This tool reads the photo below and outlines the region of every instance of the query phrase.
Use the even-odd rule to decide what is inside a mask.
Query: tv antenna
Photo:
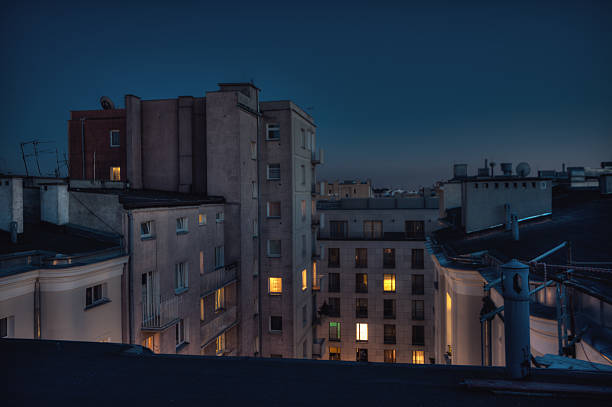
[[[38,148],[39,144],[53,143],[51,141],[47,141],[31,140],[33,141],[24,142],[20,143],[22,154],[22,160],[23,158],[26,174],[26,176],[29,176],[29,171],[26,158],[34,156],[35,158],[37,169],[40,177],[42,174],[40,167],[39,158],[39,154],[44,153],[50,153],[54,150],[45,150],[39,151]],[[32,145],[33,153],[26,154],[24,148],[27,145]]]

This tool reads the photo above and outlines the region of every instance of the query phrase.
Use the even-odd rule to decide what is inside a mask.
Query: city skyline
[[[362,5],[313,7],[304,9],[283,5],[260,7],[249,3],[237,8],[229,5],[207,5],[169,9],[160,5],[115,7],[109,3],[97,8],[77,4],[59,9],[41,3],[33,14],[24,4],[10,6],[3,18],[3,45],[5,60],[1,82],[6,94],[1,115],[6,124],[1,141],[0,172],[24,173],[19,143],[34,139],[53,142],[46,147],[52,152],[41,158],[41,166],[49,172],[55,167],[54,148],[65,152],[69,109],[97,109],[100,96],[107,95],[122,107],[124,94],[135,94],[145,99],[172,98],[182,95],[202,96],[219,82],[252,81],[262,89],[261,100],[292,99],[317,120],[318,146],[325,149],[326,162],[319,171],[320,179],[372,178],[374,186],[402,186],[411,189],[452,177],[452,163],[469,163],[469,172],[474,174],[485,158],[497,162],[528,162],[533,169],[561,169],[561,164],[597,167],[612,152],[611,83],[612,60],[610,24],[612,12],[604,1],[578,4],[544,5],[508,4],[435,7],[415,4],[372,8]]]

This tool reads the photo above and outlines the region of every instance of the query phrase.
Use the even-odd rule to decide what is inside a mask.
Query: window
[[[305,167],[306,166],[302,165],[300,167],[300,174],[301,184],[304,185],[306,184],[306,176]]]
[[[367,362],[368,360],[368,350],[366,349],[361,348],[357,348],[356,353],[356,361],[359,362]]]
[[[226,288],[222,287],[216,290],[215,289],[214,300],[214,308],[215,312],[217,312],[222,311],[225,307],[225,289]]]
[[[368,340],[368,324],[366,323],[357,323],[356,326],[356,341],[359,342],[367,342]]]
[[[5,317],[0,319],[0,338],[6,338],[13,337],[14,335],[14,316],[8,316],[10,317]]]
[[[301,236],[301,247],[302,257],[304,261],[306,257],[306,235],[304,234],[302,235]]]
[[[395,344],[396,342],[396,326],[393,324],[385,324],[384,327],[384,344]]]
[[[415,269],[424,269],[424,250],[422,249],[412,249],[412,268]]]
[[[280,140],[280,125],[277,123],[269,123],[271,124],[267,124],[266,139],[269,140]]]
[[[396,300],[394,299],[384,299],[383,308],[383,315],[384,319],[395,319],[396,317]]]
[[[282,278],[278,277],[270,277],[269,280],[269,293],[272,294],[282,294]]]
[[[412,345],[425,345],[424,334],[424,326],[413,325],[412,330]]]
[[[303,351],[303,358],[307,358],[308,352],[307,345],[307,341],[305,340],[302,345]]]
[[[184,233],[188,232],[188,219],[185,217],[180,217],[176,219],[176,232],[177,234]]]
[[[305,129],[301,129],[300,139],[301,145],[302,148],[306,148],[306,142]]]
[[[120,173],[120,167],[110,167],[110,180],[113,181],[119,181],[121,180]]]
[[[252,181],[252,197],[253,199],[257,199],[258,195],[257,190],[257,185],[255,181]]]
[[[424,221],[406,221],[405,224],[406,239],[416,239],[421,240],[425,239],[424,230]]]
[[[217,246],[219,247],[215,247],[215,269],[219,268],[224,267],[224,246]]]
[[[175,336],[176,340],[175,342],[177,347],[181,346],[182,344],[186,343],[185,325],[183,319],[180,319],[176,325],[175,326]]]
[[[418,274],[414,274],[416,275],[412,275],[412,294],[415,295],[423,295],[424,293],[424,275]]]
[[[279,201],[275,201],[271,202],[267,202],[267,217],[270,218],[280,218],[281,216],[281,202]]]
[[[394,349],[385,349],[384,352],[384,362],[387,363],[395,363],[396,361],[396,350]]]
[[[280,170],[280,164],[269,164],[267,167],[267,179],[270,180],[280,180],[281,175]]]
[[[303,305],[302,310],[302,317],[303,327],[305,327],[307,323],[307,305]]]
[[[225,332],[221,334],[216,338],[216,354],[219,356],[223,355],[225,351]]]
[[[395,274],[384,274],[383,277],[383,291],[386,292],[395,292]]]
[[[111,130],[110,133],[110,147],[119,147],[120,145],[120,131],[118,130]]]
[[[270,319],[270,331],[277,332],[282,332],[282,317],[280,316],[271,316]]]
[[[328,282],[328,292],[340,292],[340,274],[338,273],[329,273],[328,276],[329,281]]]
[[[103,291],[103,284],[99,284],[94,286],[86,288],[86,307],[90,307],[97,304],[104,302]]]
[[[313,131],[309,130],[307,132],[307,148],[312,151],[316,150],[315,149],[315,143]]]
[[[258,237],[258,223],[257,219],[253,219],[253,228],[252,235],[254,238]]]
[[[184,262],[179,263],[175,264],[175,291],[182,291],[188,288],[188,264]]]
[[[317,274],[317,265],[316,261],[312,263],[312,284],[313,290],[320,290],[319,282]]]
[[[340,249],[338,248],[328,248],[328,267],[332,268],[336,268],[340,267]]]
[[[145,221],[147,222],[142,222],[140,225],[141,239],[145,239],[150,238],[152,237],[153,221]]]
[[[330,297],[328,300],[328,315],[331,317],[340,317],[341,312],[340,309],[340,298],[336,297]]]
[[[257,147],[256,142],[252,141],[250,143],[250,148],[251,158],[252,160],[256,160],[257,158]]]
[[[216,223],[223,223],[224,221],[224,212],[217,212],[216,215]]]
[[[367,248],[356,248],[355,251],[355,267],[358,268],[367,268]]]
[[[382,239],[383,235],[382,226],[382,221],[364,221],[363,223],[364,235],[364,239]]]
[[[415,320],[424,320],[424,301],[422,300],[413,300],[412,303],[412,319]]]
[[[356,301],[356,318],[367,318],[368,316],[368,299],[366,298],[357,298]]]
[[[205,214],[200,213],[199,215],[198,213],[198,225],[202,226],[207,224],[207,215]]]
[[[341,323],[339,322],[329,322],[329,341],[340,341],[341,339]]]
[[[200,275],[203,275],[204,273],[204,252],[200,250],[199,257]]]
[[[330,239],[347,239],[348,235],[348,221],[330,221]]]
[[[147,337],[142,341],[142,346],[147,348],[153,352],[154,352],[155,344],[155,339],[154,341],[155,336],[153,335],[151,335]]]
[[[301,213],[302,221],[305,221],[306,219],[306,202],[305,200],[301,200]]]
[[[307,283],[308,281],[307,274],[307,270],[305,269],[303,269],[301,273],[301,285],[302,291],[306,291],[308,287]]]
[[[280,257],[281,255],[281,240],[269,240],[268,239],[267,244],[268,257]]]
[[[204,321],[205,319],[205,314],[204,299],[202,296],[200,299],[200,321]]]
[[[422,350],[413,350],[412,353],[412,363],[415,364],[424,364],[424,351]]]
[[[329,347],[329,360],[337,360],[337,361],[341,360],[341,348],[339,347]]]
[[[395,268],[395,249],[393,248],[384,248],[383,251],[383,268]]]
[[[368,278],[367,273],[357,273],[356,276],[356,287],[355,292],[360,293],[367,293],[368,291]]]

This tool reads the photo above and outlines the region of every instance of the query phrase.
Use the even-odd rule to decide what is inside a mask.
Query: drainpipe
[[[134,312],[133,289],[133,270],[134,266],[133,253],[133,216],[131,211],[128,211],[128,249],[129,259],[128,282],[128,309],[129,319],[128,317],[129,325],[129,343],[132,344],[134,343],[134,329],[133,325],[134,319]]]
[[[84,141],[84,125],[86,118],[87,117],[82,117],[81,120],[81,142],[82,162],[82,179],[86,179],[85,162]]]
[[[39,278],[36,278],[34,285],[34,339],[41,339],[41,300],[40,283]]]
[[[514,259],[501,266],[502,276],[502,288],[504,300],[505,346],[507,375],[513,379],[520,379],[529,375],[531,355],[530,349],[529,292],[529,267]]]

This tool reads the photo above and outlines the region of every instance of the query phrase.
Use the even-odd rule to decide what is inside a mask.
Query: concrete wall
[[[28,222],[36,223],[40,221],[41,215],[41,198],[40,187],[24,187],[23,192],[23,200],[24,220]]]
[[[454,182],[450,182],[444,183],[439,192],[440,198],[440,217],[443,218],[447,216],[446,210],[461,207],[462,203],[461,196],[462,186],[461,182],[456,181]]]
[[[23,180],[19,178],[0,178],[0,230],[10,231],[10,225],[13,221],[17,222],[17,233],[23,233]]]
[[[64,184],[59,184],[55,185],[47,185],[41,186],[40,194],[41,220],[58,225],[62,225],[68,223],[69,219],[69,202],[68,185]]]
[[[125,95],[126,117],[126,155],[127,159],[126,166],[126,171],[127,179],[130,183],[132,188],[139,189],[143,188],[142,169],[142,116],[141,101],[139,97],[132,95]]]
[[[123,235],[123,209],[119,201],[117,194],[109,194],[90,192],[69,191],[69,217],[70,223],[76,225],[87,228],[114,234]]]

